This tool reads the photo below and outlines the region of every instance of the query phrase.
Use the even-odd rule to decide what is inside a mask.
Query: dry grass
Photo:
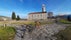
[[[0,24],[34,24],[34,21],[0,21]]]

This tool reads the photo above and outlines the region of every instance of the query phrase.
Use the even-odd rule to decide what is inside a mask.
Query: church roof
[[[33,13],[29,13],[29,15],[32,14],[38,14],[43,13],[43,14],[48,12],[31,12]]]

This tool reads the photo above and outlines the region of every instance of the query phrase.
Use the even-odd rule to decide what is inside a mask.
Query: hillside
[[[5,20],[10,20],[12,18],[5,16],[0,16],[0,21]]]

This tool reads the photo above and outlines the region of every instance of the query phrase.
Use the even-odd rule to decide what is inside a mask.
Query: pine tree
[[[20,18],[18,14],[16,20],[20,20]]]
[[[12,20],[16,20],[16,17],[15,12],[12,12]]]

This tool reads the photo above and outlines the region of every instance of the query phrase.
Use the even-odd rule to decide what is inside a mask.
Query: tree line
[[[12,12],[12,20],[20,20],[20,16],[18,15],[16,16],[15,12]]]

